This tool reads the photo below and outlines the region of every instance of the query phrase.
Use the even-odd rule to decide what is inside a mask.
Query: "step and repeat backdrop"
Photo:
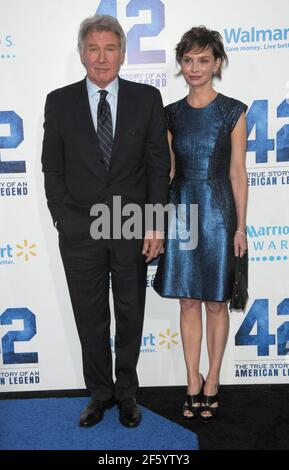
[[[40,160],[43,131],[43,110],[47,92],[82,79],[85,75],[76,47],[78,28],[81,21],[96,12],[109,14],[118,18],[127,34],[127,57],[120,74],[124,79],[151,84],[160,90],[165,104],[178,100],[189,92],[182,77],[177,77],[174,49],[182,34],[194,25],[205,25],[222,33],[229,62],[221,82],[216,83],[217,90],[247,103],[248,138],[247,165],[249,188],[249,202],[247,223],[249,251],[249,302],[245,313],[235,312],[230,313],[230,334],[223,365],[221,380],[223,384],[289,383],[289,210],[289,0],[245,0],[233,4],[230,0],[211,1],[179,0],[0,0],[0,302],[0,392],[75,389],[83,388],[80,346],[75,326],[64,273],[58,249],[58,238],[46,206]],[[156,267],[153,263],[148,270],[146,314],[138,369],[141,386],[180,385],[187,383],[180,336],[178,301],[159,298],[152,288]],[[205,374],[208,364],[204,347],[201,368]],[[112,350],[114,346],[114,326],[112,321]]]

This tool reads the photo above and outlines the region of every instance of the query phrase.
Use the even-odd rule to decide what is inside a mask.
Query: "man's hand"
[[[145,235],[145,237],[143,247],[142,254],[146,256],[146,263],[148,263],[158,256],[159,254],[164,252],[164,233],[159,231],[147,231]]]

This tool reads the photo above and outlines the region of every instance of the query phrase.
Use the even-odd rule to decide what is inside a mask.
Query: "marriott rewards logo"
[[[234,28],[226,28],[223,32],[223,36],[225,44],[225,48],[227,52],[240,52],[253,51],[258,52],[266,50],[273,50],[289,48],[289,28],[263,28],[261,29],[255,26],[251,26],[247,30],[240,27]]]
[[[264,262],[271,263],[273,262],[282,263],[289,261],[289,225],[279,225],[265,226],[247,225],[248,245],[249,243],[248,250],[251,262],[264,263]]]

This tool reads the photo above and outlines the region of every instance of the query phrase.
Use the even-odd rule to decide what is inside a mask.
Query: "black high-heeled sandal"
[[[183,418],[187,420],[191,420],[195,419],[199,416],[201,408],[202,397],[205,381],[202,375],[201,374],[202,381],[200,390],[198,394],[190,395],[188,394],[186,397],[186,401],[183,406],[182,414]],[[191,413],[190,415],[186,415],[185,412],[187,412]]]
[[[203,395],[200,412],[200,416],[203,421],[208,422],[213,420],[216,419],[218,413],[219,407],[219,399],[218,392],[214,395]],[[210,414],[203,415],[204,411]],[[217,403],[217,405],[215,406],[211,406],[215,404]]]

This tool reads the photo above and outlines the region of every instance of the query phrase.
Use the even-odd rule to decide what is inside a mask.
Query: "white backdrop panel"
[[[193,0],[81,0],[41,0],[0,0],[0,75],[1,79],[0,100],[0,277],[1,289],[0,312],[0,392],[83,388],[80,348],[58,248],[57,234],[52,225],[45,201],[40,161],[42,137],[43,110],[46,95],[49,91],[81,79],[85,74],[76,49],[77,34],[80,21],[96,11],[116,14],[128,36],[128,56],[120,75],[125,78],[149,83],[160,88],[165,104],[178,100],[188,92],[182,78],[177,78],[174,49],[182,34],[193,25],[203,24],[222,33],[229,58],[229,67],[224,73],[222,82],[216,84],[217,90],[248,103],[248,143],[247,164],[249,185],[248,232],[250,267],[250,298],[246,314],[231,312],[231,330],[223,365],[221,381],[226,384],[288,382],[289,316],[289,143],[288,62],[289,30],[287,21],[289,12],[288,0],[246,1],[234,5],[228,0],[198,2]],[[186,384],[186,375],[180,339],[178,301],[159,298],[151,286],[156,266],[150,266],[148,276],[146,313],[139,365],[140,386]],[[206,373],[207,357],[204,349],[200,368]]]

